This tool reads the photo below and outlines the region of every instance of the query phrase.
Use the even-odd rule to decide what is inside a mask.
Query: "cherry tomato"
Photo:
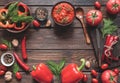
[[[96,1],[94,4],[94,5],[96,9],[100,9],[101,7],[101,5],[99,1]]]
[[[36,20],[32,20],[34,21],[32,22],[35,27],[39,28],[40,27],[40,23]]]
[[[113,71],[117,74],[119,74],[119,69],[117,68],[116,67]]]
[[[4,75],[5,73],[5,71],[1,70],[0,71],[0,76]]]
[[[101,67],[102,70],[104,70],[108,68],[108,64],[102,64]]]
[[[88,76],[85,74],[84,73],[82,81],[85,83],[88,81]]]
[[[93,77],[97,77],[98,73],[97,74],[96,70],[92,69],[94,70],[91,70],[91,74]]]
[[[8,46],[4,44],[0,44],[0,49],[3,50],[7,50]]]
[[[103,19],[102,12],[98,10],[90,10],[86,15],[86,20],[87,24],[89,24],[91,26],[96,26],[101,23],[102,19]]]
[[[16,72],[16,74],[15,75],[18,80],[21,80],[22,78],[22,76],[20,72]]]
[[[7,67],[3,65],[0,65],[0,70],[7,71]]]
[[[94,78],[92,78],[92,83],[98,83],[98,79]]]
[[[116,14],[120,12],[120,0],[108,0],[108,2],[106,4],[106,8],[108,13],[112,14]]]

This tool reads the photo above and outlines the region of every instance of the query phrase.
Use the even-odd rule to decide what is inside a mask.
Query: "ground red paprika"
[[[81,59],[81,61],[82,63],[80,67],[77,66],[79,65],[72,63],[68,65],[64,68],[63,69],[61,73],[61,77],[62,83],[77,83],[83,78],[83,74],[80,70],[84,67],[85,63],[85,59]]]
[[[39,64],[35,67],[32,68],[36,69],[31,72],[31,76],[37,81],[40,83],[52,83],[53,78],[53,74],[52,73],[46,65],[42,63]]]

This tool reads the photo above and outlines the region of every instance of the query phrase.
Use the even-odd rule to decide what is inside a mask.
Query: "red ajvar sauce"
[[[52,14],[55,21],[61,24],[66,24],[72,22],[72,20],[73,20],[75,15],[74,10],[74,8],[68,3],[62,2],[64,3],[57,4],[54,8]]]

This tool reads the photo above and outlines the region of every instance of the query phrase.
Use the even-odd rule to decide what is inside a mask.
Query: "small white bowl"
[[[1,55],[1,63],[5,66],[9,67],[13,65],[15,61],[15,59],[12,53],[8,52],[4,53]],[[12,62],[10,63],[5,63],[4,58],[6,55],[11,55],[12,59]]]

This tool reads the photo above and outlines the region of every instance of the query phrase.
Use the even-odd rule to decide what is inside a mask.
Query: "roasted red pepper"
[[[42,63],[39,64],[35,67],[33,68],[36,69],[31,72],[31,76],[37,81],[40,83],[52,83],[53,78],[53,74],[52,73],[46,65]]]
[[[24,39],[23,37],[21,45],[22,52],[22,56],[25,61],[27,59],[26,46],[26,37],[24,35]]]
[[[16,53],[14,52],[13,54],[16,60],[19,64],[25,71],[29,71],[29,69],[30,69],[28,65],[27,65],[23,62],[22,61]]]
[[[70,64],[63,68],[62,72],[61,73],[61,77],[62,83],[77,83],[83,78],[83,74],[80,70],[84,67],[85,63],[85,59],[81,59],[82,64],[81,65],[79,68],[78,65],[73,63]]]
[[[102,61],[105,61],[110,64],[110,60],[118,61],[119,60],[116,56],[115,58],[113,54],[112,55],[113,45],[115,45],[117,43],[119,38],[117,37],[119,36],[107,35],[106,37],[106,41],[104,47],[104,51],[102,57]]]

